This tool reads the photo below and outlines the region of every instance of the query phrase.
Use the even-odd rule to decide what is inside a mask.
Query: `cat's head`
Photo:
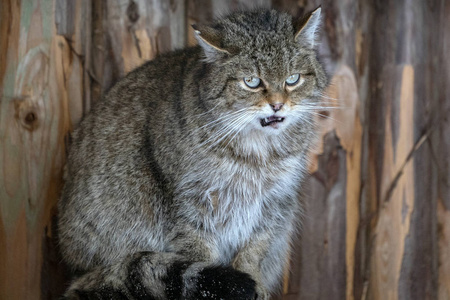
[[[307,125],[312,123],[312,115],[319,112],[318,103],[321,93],[327,84],[327,80],[323,67],[316,58],[317,34],[320,22],[321,9],[319,8],[299,20],[287,14],[272,10],[260,10],[248,12],[238,12],[219,20],[211,26],[193,25],[196,37],[203,50],[204,60],[208,70],[202,86],[203,96],[208,106],[218,119],[214,124],[223,128],[223,132],[235,132],[239,130],[239,134],[255,131],[270,135],[276,135],[292,126]]]

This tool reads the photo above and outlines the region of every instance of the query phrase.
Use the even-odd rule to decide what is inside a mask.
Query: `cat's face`
[[[221,21],[212,27],[196,27],[198,39],[205,51],[206,59],[213,67],[207,83],[212,86],[209,106],[215,108],[223,122],[219,120],[216,124],[220,124],[226,131],[242,133],[256,131],[271,135],[278,134],[295,125],[311,126],[313,114],[320,111],[320,94],[327,82],[322,65],[317,61],[315,51],[315,34],[318,24],[320,9],[298,23],[291,16],[271,10],[248,13],[239,13]]]
[[[321,69],[317,70],[314,52],[298,51],[295,45],[289,45],[285,44],[283,48],[279,46],[267,53],[259,49],[257,54],[251,52],[247,52],[232,59],[233,63],[227,66],[231,79],[224,91],[224,98],[228,100],[229,107],[232,111],[245,110],[250,119],[247,125],[251,128],[272,134],[278,133],[286,128],[291,124],[309,120],[312,110],[319,106],[318,101],[322,88],[319,77],[323,76]],[[264,58],[254,58],[259,54]]]

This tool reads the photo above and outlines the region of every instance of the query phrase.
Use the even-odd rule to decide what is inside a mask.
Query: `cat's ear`
[[[320,27],[321,15],[321,7],[319,7],[307,15],[295,21],[294,22],[295,36],[295,40],[303,45],[311,48],[315,48],[317,44],[317,33]]]
[[[206,61],[210,62],[215,61],[226,56],[230,54],[227,50],[223,48],[222,43],[222,37],[221,33],[217,30],[211,27],[204,25],[199,25],[193,24],[192,26],[194,30],[195,37],[200,45],[203,49],[206,57]]]

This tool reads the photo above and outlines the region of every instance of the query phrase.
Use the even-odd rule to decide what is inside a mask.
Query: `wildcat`
[[[301,19],[273,10],[258,10],[232,13],[210,25],[193,25],[199,45],[162,55],[131,72],[114,86],[84,119],[74,134],[67,165],[66,180],[59,206],[59,243],[64,260],[80,275],[72,284],[64,296],[70,299],[268,299],[277,288],[287,259],[291,234],[295,230],[300,208],[298,196],[307,165],[308,152],[315,140],[316,127],[313,115],[321,109],[321,93],[327,85],[326,75],[316,56],[316,36],[321,12],[319,8]]]

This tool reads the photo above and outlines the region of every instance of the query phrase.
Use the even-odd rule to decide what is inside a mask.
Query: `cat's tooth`
[[[264,120],[267,124],[269,122],[268,118],[265,118]]]

